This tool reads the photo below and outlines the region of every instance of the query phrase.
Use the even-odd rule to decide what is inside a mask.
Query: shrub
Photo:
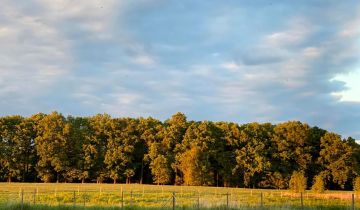
[[[304,192],[306,189],[306,184],[307,180],[305,176],[304,172],[300,171],[294,171],[289,182],[289,189],[290,189],[297,193],[302,192]]]
[[[324,176],[321,174],[320,174],[314,177],[314,179],[313,184],[311,190],[314,192],[319,193],[323,193],[325,191],[325,187]]]
[[[353,189],[356,193],[360,193],[360,176],[359,176],[355,178],[353,185]]]

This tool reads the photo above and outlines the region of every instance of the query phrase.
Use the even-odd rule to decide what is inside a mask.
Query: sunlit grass
[[[232,188],[168,186],[129,184],[56,184],[0,183],[0,205],[5,205],[9,206],[21,203],[21,199],[27,208],[32,209],[34,205],[41,209],[47,209],[46,204],[61,209],[71,209],[74,205],[80,209],[84,207],[91,207],[99,209],[135,208],[135,207],[160,209],[172,207],[173,198],[172,200],[173,193],[175,193],[175,204],[178,209],[197,209],[198,207],[205,208],[219,208],[226,207],[240,209],[256,209],[262,206],[266,209],[301,209],[301,201],[299,192],[296,194],[286,190],[264,190],[254,189]],[[349,209],[352,201],[351,196],[352,192],[329,191],[323,194],[314,194],[308,191],[303,194],[303,199],[304,209],[345,209]]]
[[[93,206],[89,207],[79,206],[73,207],[75,206],[60,206],[38,205],[22,205],[19,204],[15,205],[0,205],[0,210],[172,210],[172,207],[157,208],[151,207],[145,207],[129,206],[121,208],[122,207],[107,207]],[[330,210],[348,210],[350,207],[340,206],[306,206],[303,208],[299,206],[289,207],[291,206],[277,207],[273,206],[255,207],[245,207],[245,206],[238,208],[228,208],[225,206],[220,206],[216,207],[206,208],[202,207],[201,209],[206,210],[233,210],[237,209],[242,210],[277,210],[282,209],[286,210],[290,209],[299,210],[321,210],[325,209]],[[176,210],[197,210],[197,207],[175,207]]]

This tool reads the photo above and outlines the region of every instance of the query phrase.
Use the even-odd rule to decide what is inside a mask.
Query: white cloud
[[[0,10],[1,15],[0,19],[3,23],[0,32],[1,39],[0,40],[0,74],[2,78],[0,85],[4,88],[0,92],[1,97],[7,98],[7,102],[2,103],[11,103],[11,100],[17,100],[22,97],[24,107],[33,97],[41,95],[49,90],[49,89],[56,81],[60,77],[68,73],[72,62],[71,56],[69,52],[69,44],[55,26],[44,23],[40,16],[33,16],[17,8],[16,3],[10,2],[3,4]]]
[[[264,42],[265,43],[274,47],[278,47],[286,45],[294,45],[299,44],[305,40],[310,34],[313,29],[312,25],[306,19],[302,18],[293,18],[288,22],[289,27],[287,30],[275,32],[265,37]]]
[[[321,54],[321,50],[319,48],[315,47],[305,47],[307,48],[303,49],[303,53],[302,53],[305,57],[312,58],[316,58],[320,56]]]
[[[155,60],[152,56],[144,54],[138,54],[140,55],[136,55],[133,60],[134,62],[134,63],[147,67],[152,67],[152,66],[156,65],[156,61]]]
[[[360,70],[356,70],[358,71],[354,71],[347,74],[338,75],[333,79],[336,80],[345,82],[348,89],[338,92],[333,92],[332,94],[339,97],[340,102],[341,101],[360,102],[360,82],[359,84],[360,78]]]
[[[354,38],[359,37],[360,31],[359,24],[360,26],[360,6],[357,10],[357,16],[355,17],[351,20],[345,24],[344,25],[341,29],[339,33],[340,36],[346,38]]]
[[[144,0],[132,2],[111,0],[35,0],[27,2],[4,0],[0,12],[0,107],[6,114],[11,112],[19,114],[19,110],[29,113],[61,107],[67,113],[78,110],[80,114],[107,112],[116,116],[144,116],[152,114],[163,119],[178,111],[189,113],[191,118],[215,120],[252,121],[276,121],[298,119],[324,127],[339,128],[338,131],[350,133],[351,122],[358,118],[358,103],[347,103],[358,99],[350,98],[350,90],[353,98],[360,90],[354,88],[360,79],[351,73],[346,77],[335,77],[344,82],[328,81],[336,75],[352,72],[359,55],[358,17],[351,19],[346,14],[330,25],[332,15],[337,16],[337,3],[329,3],[324,14],[311,4],[302,5],[306,10],[298,12],[295,5],[274,2],[274,6],[259,9],[257,2],[240,4],[236,3],[226,5],[214,2],[204,7],[204,3],[162,1],[160,6],[152,1]],[[336,92],[342,101],[330,94]],[[286,11],[280,14],[278,8]]]
[[[221,65],[221,67],[227,69],[231,71],[236,71],[240,69],[240,65],[239,65],[233,61],[229,62],[226,62]]]
[[[211,66],[206,64],[196,64],[198,65],[194,65],[190,67],[190,73],[194,76],[201,76],[205,77],[212,76],[211,73],[212,75],[213,70]]]

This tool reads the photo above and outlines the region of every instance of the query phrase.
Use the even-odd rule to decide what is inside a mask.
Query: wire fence
[[[301,193],[294,193],[287,191],[265,190],[251,190],[222,192],[212,191],[203,192],[197,191],[179,191],[175,192],[161,191],[126,191],[122,189],[118,190],[82,190],[59,190],[55,189],[51,190],[39,190],[38,188],[28,189],[19,189],[18,192],[2,190],[0,193],[0,204],[41,205],[90,206],[115,206],[123,208],[131,206],[165,208],[189,208],[196,209],[220,207],[231,209],[242,209],[264,207],[277,207],[283,209],[291,209],[295,208],[302,209],[306,209],[310,207],[319,206],[326,207],[335,206],[353,210],[360,207],[356,202],[356,196],[351,193],[333,193],[317,194],[309,192]]]

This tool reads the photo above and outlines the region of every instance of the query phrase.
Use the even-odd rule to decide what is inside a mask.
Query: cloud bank
[[[360,4],[356,1],[260,1],[209,1],[205,2],[149,0],[132,1],[98,0],[63,1],[31,0],[26,2],[5,0],[0,9],[0,105],[1,115],[15,114],[29,115],[36,112],[48,112],[54,110],[73,115],[89,115],[106,112],[114,116],[151,116],[163,119],[178,111],[186,113],[190,120],[222,120],[242,123],[255,121],[275,123],[288,120],[299,120],[340,133],[345,137],[350,135],[360,140],[360,100],[355,95],[360,85],[356,83],[360,68],[359,62],[360,46]]]

